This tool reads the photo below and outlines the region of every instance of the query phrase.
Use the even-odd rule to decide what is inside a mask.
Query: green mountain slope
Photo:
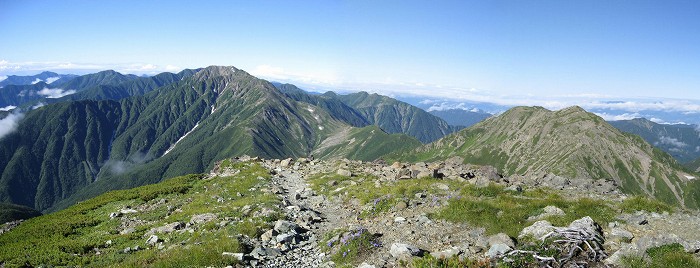
[[[22,220],[31,218],[36,217],[41,215],[41,213],[29,207],[14,204],[4,203],[0,203],[0,224],[12,221],[18,220]]]
[[[334,96],[349,106],[355,109],[366,118],[369,123],[376,125],[388,133],[403,133],[408,135],[414,137],[424,143],[432,142],[450,133],[454,132],[456,128],[448,125],[445,121],[421,109],[406,103],[388,97],[375,94],[369,94],[365,92],[360,92],[346,95],[342,95],[328,94],[327,96]]]
[[[324,95],[313,95],[306,92],[291,84],[284,84],[274,83],[272,84],[287,96],[297,101],[304,102],[316,106],[318,106],[330,112],[331,116],[348,124],[357,127],[362,127],[370,125],[368,119],[364,118],[362,114],[331,95],[326,94]]]
[[[682,163],[686,163],[694,160],[700,157],[700,134],[693,125],[680,124],[676,125],[658,124],[646,119],[640,118],[636,119],[616,121],[608,122],[612,125],[622,131],[640,136],[649,143],[659,148],[672,156]]]
[[[417,149],[413,152],[406,154],[403,158],[413,160],[429,160],[444,159],[453,156],[465,157],[465,162],[495,166],[506,175],[523,175],[542,176],[550,173],[576,179],[608,179],[616,181],[622,190],[628,193],[653,195],[669,203],[684,204],[689,207],[698,207],[697,192],[688,189],[697,183],[688,179],[697,175],[687,173],[672,157],[653,147],[637,136],[622,133],[600,118],[576,106],[556,111],[550,111],[540,107],[516,107],[496,117],[490,118],[469,128]]]
[[[17,130],[0,140],[0,201],[24,205],[42,210],[52,206],[56,201],[67,197],[86,185],[95,181],[101,165],[109,156],[110,143],[121,118],[121,104],[111,101],[99,102],[85,101],[83,102],[61,103],[29,112],[21,122]]]
[[[267,158],[306,157],[310,155],[330,137],[353,126],[349,123],[353,110],[335,99],[326,99],[298,101],[281,92],[268,82],[254,77],[233,67],[212,66],[152,90],[141,96],[128,97],[118,101],[102,100],[68,101],[50,105],[28,112],[16,131],[0,140],[0,200],[29,206],[44,211],[52,211],[113,189],[123,189],[157,182],[164,178],[204,171],[212,167],[217,160],[245,154]],[[389,135],[377,129],[369,134],[365,131],[356,132],[357,138],[368,138],[370,143],[347,144],[343,150],[323,152],[324,157],[345,156],[360,159],[370,159],[397,149],[405,149],[415,144],[415,140],[401,135]],[[133,83],[136,79],[118,84]]]
[[[219,170],[228,172],[239,171],[235,176],[226,175],[207,177],[203,175],[190,175],[168,179],[160,183],[128,190],[110,192],[58,212],[30,219],[5,234],[0,235],[0,262],[5,267],[43,267],[194,267],[235,265],[235,259],[222,255],[222,251],[243,253],[245,245],[234,237],[238,234],[257,237],[280,217],[281,200],[267,190],[270,186],[270,174],[257,163],[233,163],[229,161],[220,166]],[[146,242],[150,234],[156,234],[161,244],[168,246],[167,250],[157,249],[156,243],[150,245]],[[149,230],[175,223],[175,228],[184,231],[154,231],[149,234]],[[191,221],[195,215],[212,215],[216,220]],[[240,208],[246,205],[250,206],[249,213]],[[224,225],[218,224],[223,220],[227,220]],[[212,200],[212,196],[220,198]]]
[[[447,110],[438,110],[430,111],[429,113],[438,117],[444,120],[449,124],[455,126],[461,126],[468,127],[473,125],[484,120],[492,115],[488,113],[482,112],[469,111],[461,109],[449,109]]]
[[[324,140],[318,147],[314,149],[313,155],[318,158],[330,159],[335,158],[341,158],[354,159],[366,161],[372,161],[378,159],[382,156],[392,152],[408,151],[418,147],[422,144],[414,138],[404,134],[388,134],[376,126],[367,126],[369,127],[357,128],[347,127]]]
[[[0,89],[0,108],[10,106],[14,106],[18,107],[25,103],[30,102],[37,100],[44,99],[46,96],[39,93],[45,88],[49,88],[50,86],[44,82],[38,82],[38,83],[26,85],[7,85]]]

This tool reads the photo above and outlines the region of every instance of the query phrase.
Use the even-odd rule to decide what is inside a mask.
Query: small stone
[[[440,259],[448,259],[460,254],[462,252],[460,248],[456,247],[451,247],[451,248],[436,252],[429,253],[435,258]]]
[[[621,242],[629,243],[634,237],[634,235],[630,232],[624,229],[616,227],[617,228],[613,228],[610,232],[610,237],[614,240]]]
[[[348,170],[344,169],[340,168],[342,169],[338,169],[336,173],[341,176],[351,177],[352,175],[352,173]]]
[[[156,244],[160,241],[159,237],[156,235],[152,235],[147,239],[146,244],[152,246]]]
[[[540,239],[554,230],[554,226],[549,222],[545,220],[541,220],[534,223],[532,225],[525,228],[519,234],[518,238],[522,238],[527,236],[531,236],[536,239]]]
[[[192,224],[199,224],[207,222],[213,220],[217,218],[217,215],[212,213],[206,213],[204,214],[192,215],[190,222]]]
[[[123,251],[123,253],[130,253],[132,249],[130,248],[132,247],[126,247]]]
[[[290,158],[286,158],[288,159],[285,159],[280,162],[280,166],[283,167],[288,167],[290,163],[293,160]]]
[[[449,186],[443,183],[435,183],[431,186],[433,187],[440,190],[447,191],[449,190]]]
[[[277,235],[275,239],[279,243],[287,244],[292,242],[294,238],[294,235],[292,234],[287,233],[284,233]]]
[[[507,234],[503,233],[499,233],[488,237],[488,244],[491,246],[499,244],[503,244],[511,248],[514,248],[515,246],[513,241]]]
[[[394,220],[395,223],[402,223],[406,222],[406,218],[402,217],[395,217]]]
[[[398,210],[402,210],[407,208],[407,206],[406,202],[402,201],[398,202],[395,206],[395,209]]]
[[[504,189],[505,191],[522,192],[523,190],[521,185],[512,185],[510,186],[509,186]]]
[[[498,243],[500,244],[495,244],[491,246],[486,254],[487,256],[491,258],[495,258],[500,255],[504,254],[512,250],[512,248],[505,244],[502,244]]]
[[[413,256],[422,256],[424,251],[414,246],[406,244],[400,243],[393,243],[390,248],[390,254],[395,258],[400,259],[409,258]]]
[[[260,238],[261,238],[262,241],[267,242],[271,240],[274,235],[273,234],[273,230],[271,229],[263,233]]]
[[[122,215],[120,212],[113,212],[109,214],[110,219],[111,219],[119,217]]]
[[[358,267],[359,268],[376,268],[376,266],[375,265],[371,265],[365,262],[361,263]]]
[[[232,257],[237,260],[239,261],[243,261],[244,255],[244,253],[238,253],[224,252],[223,251],[222,256],[227,256]]]
[[[123,209],[119,211],[121,212],[119,213],[124,214],[137,213],[138,211],[134,209]]]
[[[433,223],[434,222],[427,217],[428,216],[422,215],[418,217],[417,222],[420,224],[424,225],[428,225]]]
[[[303,230],[295,223],[294,223],[287,221],[282,220],[278,220],[275,224],[274,228],[273,229],[279,233],[288,233],[292,231],[299,233]]]
[[[425,198],[426,196],[426,194],[421,192],[422,193],[416,193],[415,196],[417,198]]]

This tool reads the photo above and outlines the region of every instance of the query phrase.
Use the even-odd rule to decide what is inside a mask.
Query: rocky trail
[[[532,225],[524,229],[518,238],[501,233],[487,236],[486,229],[466,223],[435,219],[432,215],[449,204],[449,198],[460,193],[448,183],[435,183],[423,185],[425,190],[403,199],[377,215],[367,217],[368,206],[355,198],[340,198],[346,186],[362,183],[363,173],[375,176],[374,186],[379,189],[384,185],[391,185],[398,180],[409,180],[436,172],[425,172],[429,165],[415,166],[378,164],[348,161],[325,162],[287,159],[283,160],[262,160],[263,165],[273,174],[270,189],[281,198],[285,219],[275,223],[275,227],[262,235],[258,244],[243,258],[245,267],[406,267],[412,258],[430,255],[435,259],[450,258],[485,260],[484,265],[494,265],[494,260],[527,252],[516,249],[524,236],[556,235],[556,230],[580,232],[591,239],[588,243],[599,243],[598,253],[592,255],[584,250],[567,257],[581,265],[594,255],[596,264],[586,267],[618,267],[621,255],[642,254],[648,248],[666,244],[679,243],[690,253],[700,250],[698,215],[688,212],[668,214],[641,212],[618,215],[615,221],[601,227],[588,216],[575,221],[569,226],[557,227],[542,219],[563,214],[562,210],[553,206],[545,208],[540,216],[532,217]],[[439,175],[445,179],[456,174],[458,178],[450,178],[465,184],[482,185],[490,183],[502,185],[517,192],[524,188],[544,187],[564,191],[568,199],[573,196],[605,198],[618,201],[622,195],[607,185],[596,185],[567,180],[554,176],[530,180],[498,177],[488,168],[468,166],[461,170],[456,166],[443,163]],[[375,249],[363,252],[360,260],[340,265],[332,261],[334,254],[338,255],[338,245],[364,232],[371,234]],[[350,179],[342,184],[332,181],[327,182],[330,190],[324,193],[314,191],[310,179],[319,174],[347,175]],[[572,194],[577,187],[586,189],[586,193]],[[574,243],[560,246],[574,248]],[[459,178],[459,173],[468,175]]]

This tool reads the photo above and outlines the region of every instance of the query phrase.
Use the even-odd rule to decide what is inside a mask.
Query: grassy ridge
[[[9,232],[0,236],[0,261],[7,267],[48,265],[53,266],[78,266],[101,267],[111,266],[134,267],[153,266],[158,267],[224,265],[234,264],[232,259],[220,256],[223,251],[236,252],[241,250],[241,246],[235,238],[238,234],[256,236],[273,221],[279,217],[279,213],[272,213],[265,217],[252,218],[252,213],[245,213],[241,208],[249,204],[252,212],[267,208],[276,208],[279,201],[276,196],[263,191],[270,177],[265,169],[256,164],[233,164],[229,163],[221,164],[225,169],[241,171],[234,176],[207,178],[203,175],[187,175],[166,180],[160,183],[136,188],[109,192],[58,212],[31,219]],[[217,220],[191,227],[192,231],[158,234],[163,241],[163,249],[147,245],[145,233],[152,228],[175,222],[189,223],[191,216],[205,213],[217,213]],[[138,212],[124,215],[110,220],[109,214],[126,207],[136,208]],[[133,232],[126,234],[120,234],[124,224],[135,223]],[[141,250],[124,253],[126,247],[133,248],[138,245]],[[227,224],[218,224],[225,219]]]

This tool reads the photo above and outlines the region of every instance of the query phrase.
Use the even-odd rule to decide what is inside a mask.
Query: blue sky
[[[420,95],[478,101],[509,100],[537,104],[563,100],[574,104],[578,98],[592,99],[645,97],[649,99],[668,98],[700,101],[700,1],[331,1],[26,1],[0,0],[0,75],[36,73],[41,70],[81,73],[112,69],[128,73],[153,73],[214,65],[232,65],[264,78],[293,83],[315,90],[366,90],[392,95]]]

